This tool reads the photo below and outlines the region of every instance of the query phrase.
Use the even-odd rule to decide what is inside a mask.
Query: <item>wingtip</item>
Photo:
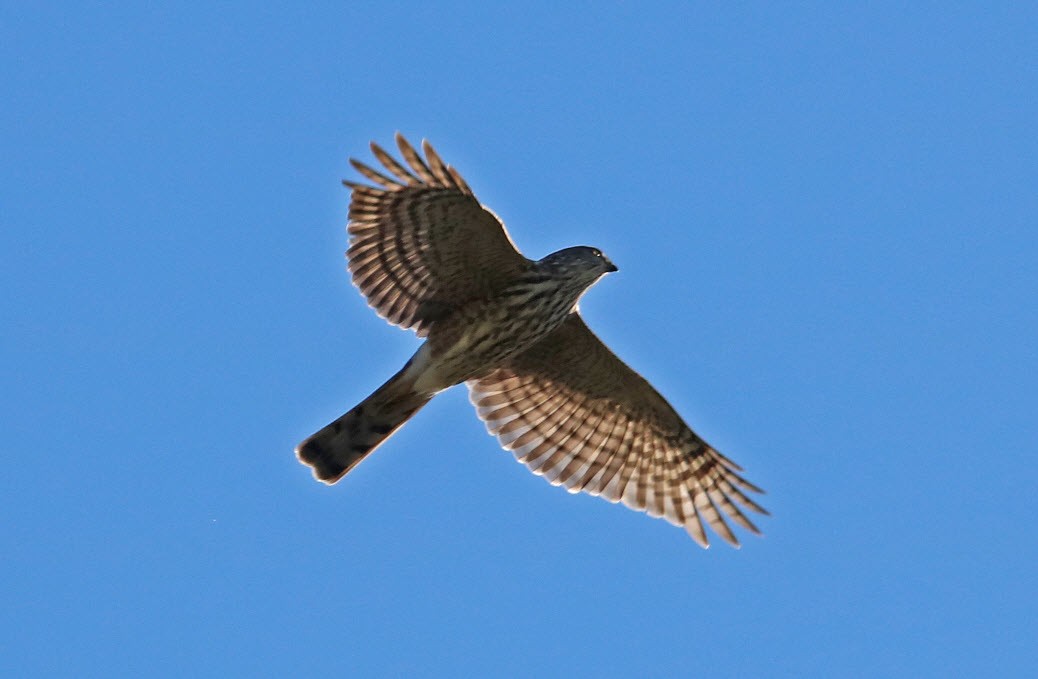
[[[741,549],[741,544],[736,536],[731,530],[731,528],[726,525],[727,531],[714,529],[715,533],[719,535],[728,545],[734,549]]]
[[[698,546],[705,550],[710,548],[710,543],[705,531],[698,517],[693,517],[686,521],[684,528],[686,532]]]

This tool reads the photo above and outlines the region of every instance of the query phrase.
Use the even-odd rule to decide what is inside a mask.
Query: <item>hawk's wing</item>
[[[745,491],[764,492],[738,475],[739,467],[702,441],[648,382],[626,365],[598,339],[575,311],[559,328],[533,346],[482,378],[469,381],[470,397],[489,430],[520,462],[555,485],[563,485],[571,492],[587,492],[670,521],[685,528],[701,546],[708,546],[703,520],[730,544],[739,543],[724,519],[724,514],[754,533],[759,533],[739,506],[764,514],[768,513],[748,497]]]
[[[372,151],[388,172],[387,176],[352,158],[351,164],[377,187],[344,181],[353,191],[349,212],[350,245],[347,256],[353,280],[379,315],[404,328],[414,328],[419,336],[426,336],[430,325],[457,305],[492,292],[526,268],[530,262],[517,251],[499,219],[482,207],[460,175],[441,160],[428,142],[422,142],[427,161],[398,133],[396,139],[406,165],[399,163],[373,142]]]

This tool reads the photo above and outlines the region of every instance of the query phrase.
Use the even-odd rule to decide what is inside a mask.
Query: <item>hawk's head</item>
[[[550,254],[537,263],[544,268],[573,279],[580,281],[589,286],[604,274],[617,271],[617,267],[597,248],[585,246],[574,246]]]

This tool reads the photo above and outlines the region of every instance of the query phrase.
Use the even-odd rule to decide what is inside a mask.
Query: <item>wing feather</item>
[[[471,399],[491,434],[536,474],[572,492],[586,492],[682,526],[699,545],[709,546],[704,524],[734,547],[740,544],[726,519],[757,535],[759,531],[745,512],[768,513],[746,494],[763,492],[736,473],[742,469],[701,440],[653,387],[610,352],[574,312],[558,329],[499,368],[468,383]]]
[[[382,165],[406,185],[412,186],[421,184],[421,180],[416,177],[402,165],[398,162],[378,144],[372,141],[370,145],[370,149]]]
[[[397,161],[381,147],[372,142],[371,152],[385,169],[384,173],[356,159],[349,160],[354,168],[373,185],[344,181],[352,190],[348,229],[350,245],[347,251],[348,268],[354,282],[376,312],[391,323],[414,330],[424,338],[435,322],[466,302],[492,294],[528,268],[532,263],[518,252],[500,220],[478,202],[458,173],[446,164],[427,141],[422,144],[426,159],[399,133],[395,138],[404,162]]]

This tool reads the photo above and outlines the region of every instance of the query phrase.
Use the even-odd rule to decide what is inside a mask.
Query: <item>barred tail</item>
[[[335,483],[366,457],[431,399],[433,394],[418,393],[414,389],[414,379],[406,375],[407,366],[357,406],[298,445],[295,452],[301,462],[312,467],[315,478],[329,484]]]

